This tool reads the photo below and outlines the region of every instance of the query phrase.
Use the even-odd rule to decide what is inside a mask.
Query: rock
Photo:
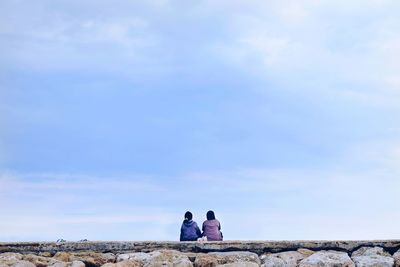
[[[37,267],[34,264],[28,261],[20,260],[22,261],[19,261],[16,263],[11,266],[13,267]]]
[[[300,267],[353,267],[355,266],[351,259],[350,258],[347,253],[334,251],[319,251],[304,259],[300,261],[299,266]]]
[[[362,247],[352,253],[352,258],[354,262],[357,267],[390,267],[394,266],[395,262],[395,261],[390,255],[388,252],[384,251],[384,249],[380,247]]]
[[[103,267],[141,267],[145,264],[142,263],[144,262],[140,260],[126,260],[115,263],[108,263],[104,265],[101,266]]]
[[[257,254],[249,252],[243,252],[213,252],[206,254],[198,254],[194,263],[196,267],[207,267],[224,265],[229,264],[237,264],[234,266],[246,266],[243,264],[249,263],[255,263],[258,267],[260,264],[260,260]],[[246,265],[249,266],[253,264]]]
[[[51,258],[47,257],[39,256],[32,254],[28,254],[23,256],[23,260],[28,261],[34,264],[35,266],[40,267],[46,267],[55,263],[59,261],[58,260]]]
[[[234,263],[230,263],[219,265],[216,266],[218,267],[259,267],[259,264],[258,264],[254,262],[236,262]]]
[[[112,253],[107,253],[87,252],[80,252],[76,253],[71,253],[69,257],[68,261],[80,261],[84,263],[86,265],[93,266],[93,265],[97,266],[101,266],[107,263],[114,263],[116,259],[116,255]]]
[[[137,263],[142,262],[144,267],[163,266],[186,267],[192,267],[193,265],[186,254],[173,250],[159,250],[161,251],[156,251],[148,253],[142,253],[144,252],[122,254],[118,255],[116,261],[119,262],[123,262],[129,260],[136,260]]]
[[[305,256],[303,257],[307,257],[310,256],[315,253],[314,251],[307,249],[301,248],[296,251],[302,254],[303,255]]]
[[[132,259],[139,260],[144,262],[149,260],[152,258],[152,254],[148,253],[141,252],[137,252],[135,253],[131,253],[121,254],[117,255],[116,262],[124,261],[127,260]]]
[[[70,257],[71,257],[71,254],[66,252],[57,252],[53,257],[53,259],[58,260],[56,261],[68,262]]]
[[[56,267],[68,267],[68,263],[66,262],[59,261],[54,263],[50,265],[47,266]]]
[[[357,250],[352,253],[352,257],[359,256],[363,256],[378,255],[385,256],[389,256],[391,255],[387,252],[381,247],[361,247],[361,248]]]
[[[263,264],[261,265],[264,267],[284,266],[291,267],[296,267],[300,261],[306,257],[305,255],[299,252],[295,251],[286,251],[288,252],[284,252],[272,254],[267,254],[263,255],[260,257]]]
[[[11,266],[17,263],[23,259],[23,255],[19,253],[5,252],[7,253],[1,253],[0,256],[0,267],[7,266]]]
[[[84,262],[80,261],[75,261],[77,260],[73,261],[72,262],[70,266],[71,267],[84,267],[86,266]]]
[[[393,258],[391,257],[376,255],[371,255],[369,256],[358,256],[352,257],[352,258],[354,262],[357,267],[393,267],[395,262]]]
[[[352,253],[352,258],[356,265],[357,266],[393,266],[395,262],[395,261],[388,252],[387,252],[381,247],[361,247],[361,248],[357,250]]]
[[[394,252],[393,257],[395,261],[395,267],[400,267],[400,249],[395,253]]]

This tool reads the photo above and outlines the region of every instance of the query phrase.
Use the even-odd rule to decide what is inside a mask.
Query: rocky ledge
[[[48,242],[38,243],[27,242],[23,243],[0,243],[0,267],[42,267],[46,266],[61,267],[82,267],[86,266],[123,267],[156,267],[160,266],[189,267],[210,267],[214,266],[235,267],[255,267],[259,266],[268,267],[294,266],[307,267],[328,266],[337,267],[341,266],[348,267],[356,266],[387,267],[400,267],[400,240],[392,240],[388,241],[277,241],[259,242],[241,241],[207,242],[203,243],[195,242],[74,242],[52,243]]]

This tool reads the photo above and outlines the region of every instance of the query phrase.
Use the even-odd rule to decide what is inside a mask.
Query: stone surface
[[[388,256],[392,256],[381,247],[362,247],[352,253],[352,257],[357,256],[368,256],[373,255]]]
[[[230,264],[236,264],[235,266],[239,266],[238,264],[242,264],[241,266],[247,263],[255,263],[258,267],[260,264],[260,260],[257,254],[250,252],[212,252],[207,254],[201,254],[197,255],[194,265],[197,267],[203,267],[216,266]]]
[[[193,265],[186,254],[173,250],[159,250],[161,251],[156,251],[148,253],[138,252],[140,253],[133,253],[121,254],[117,256],[117,262],[121,262],[129,260],[135,260],[139,262],[143,262],[143,266],[148,267],[164,266],[185,267],[192,267]]]
[[[13,267],[37,267],[34,264],[28,261],[20,260],[22,261],[19,261],[16,263],[11,266]]]
[[[260,255],[268,252],[273,253],[282,252],[290,250],[294,251],[300,248],[315,250],[332,250],[345,251],[349,253],[360,247],[366,246],[371,247],[378,246],[390,251],[400,249],[400,240],[378,240],[370,241],[365,241],[233,241],[211,242],[173,242],[171,241],[165,242],[68,242],[59,243],[53,242],[26,242],[4,243],[0,242],[0,253],[5,252],[40,253],[46,252],[53,255],[58,252],[74,252],[83,251],[120,253],[141,252],[148,252],[166,249],[171,250],[177,250],[183,252],[207,252],[218,251],[222,252],[231,251],[247,251],[256,253]]]
[[[75,261],[77,260],[73,261],[71,264],[71,267],[84,267],[86,266],[84,262],[80,261]]]
[[[353,262],[350,258],[347,253],[335,251],[319,251],[304,259],[300,261],[299,266],[300,267],[353,267],[355,266]]]
[[[260,266],[256,263],[252,262],[236,262],[234,263],[230,263],[219,265],[216,266],[218,267],[258,267]]]
[[[80,261],[84,263],[86,265],[93,266],[101,266],[107,263],[114,263],[116,259],[116,255],[112,253],[107,253],[87,252],[57,252],[53,257],[52,259],[63,262],[67,262]]]
[[[386,252],[383,248],[379,247],[362,247],[352,253],[352,259],[357,267],[393,267],[395,263],[395,261],[388,252]]]
[[[135,260],[133,259],[131,260],[125,260],[115,263],[108,263],[102,266],[103,267],[142,267],[144,265],[143,261],[139,260]]]
[[[271,254],[267,254],[263,255],[260,257],[262,264],[263,267],[285,266],[290,267],[296,267],[300,261],[306,257],[305,255],[299,252],[295,251],[289,251],[285,252]]]
[[[17,263],[21,260],[22,260],[23,256],[22,254],[16,253],[1,253],[0,256],[0,267],[7,266],[11,266]]]
[[[23,256],[23,259],[32,263],[36,266],[39,267],[45,267],[53,264],[59,261],[50,257],[45,257],[32,254],[28,254]]]
[[[394,252],[393,257],[395,261],[395,267],[400,267],[400,249],[395,253]]]

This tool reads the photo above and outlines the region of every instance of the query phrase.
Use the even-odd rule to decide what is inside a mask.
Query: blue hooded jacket
[[[197,241],[198,238],[201,237],[201,232],[197,224],[197,223],[192,220],[184,220],[181,227],[180,241]]]

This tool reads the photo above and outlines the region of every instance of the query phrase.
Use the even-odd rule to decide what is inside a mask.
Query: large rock
[[[19,261],[16,263],[11,266],[13,267],[37,267],[34,264],[28,261],[20,260],[22,261]]]
[[[362,247],[352,253],[352,258],[354,262],[357,267],[393,267],[395,262],[395,261],[390,255],[388,252],[384,251],[384,249],[380,247]]]
[[[62,262],[69,262],[78,261],[82,262],[86,265],[91,266],[101,266],[107,263],[114,263],[116,259],[116,258],[115,254],[111,253],[107,253],[87,252],[74,252],[70,253],[64,252],[57,252],[53,257],[53,259]]]
[[[125,260],[115,263],[108,263],[102,266],[103,267],[142,267],[144,265],[143,261],[139,260],[130,259],[132,260],[127,259],[129,260]]]
[[[11,266],[17,263],[23,259],[23,255],[19,253],[5,252],[7,253],[1,253],[0,256],[0,267]]]
[[[223,265],[226,266],[228,264],[236,264],[234,265],[228,265],[229,266],[254,266],[255,263],[258,267],[260,264],[260,260],[257,254],[249,252],[212,252],[207,254],[198,254],[194,263],[195,267],[210,267]]]
[[[47,257],[39,256],[32,254],[28,254],[23,256],[23,260],[28,261],[34,264],[35,266],[40,267],[46,267],[58,262],[58,260],[51,258]]]
[[[395,253],[394,252],[393,257],[395,261],[395,267],[400,267],[400,249]]]
[[[296,267],[300,261],[306,257],[305,255],[299,252],[295,251],[288,251],[286,252],[277,253],[271,254],[265,254],[260,257],[263,264],[261,265],[264,267],[280,267],[278,266],[287,267]]]
[[[355,266],[351,259],[350,258],[347,253],[334,251],[319,251],[304,259],[300,261],[299,266],[300,267],[353,267]]]
[[[389,256],[391,255],[387,252],[381,247],[362,247],[352,253],[352,257],[359,256],[363,256],[378,255],[385,256]]]
[[[217,267],[259,267],[259,264],[252,262],[237,262],[233,263],[229,263],[220,265],[217,265]]]
[[[139,252],[137,253],[133,253],[121,254],[117,256],[117,262],[123,262],[131,260],[135,260],[137,262],[142,262],[145,267],[171,266],[176,267],[192,267],[193,265],[191,261],[189,260],[188,256],[178,251],[172,250],[159,250],[161,251],[156,251],[148,253]]]

